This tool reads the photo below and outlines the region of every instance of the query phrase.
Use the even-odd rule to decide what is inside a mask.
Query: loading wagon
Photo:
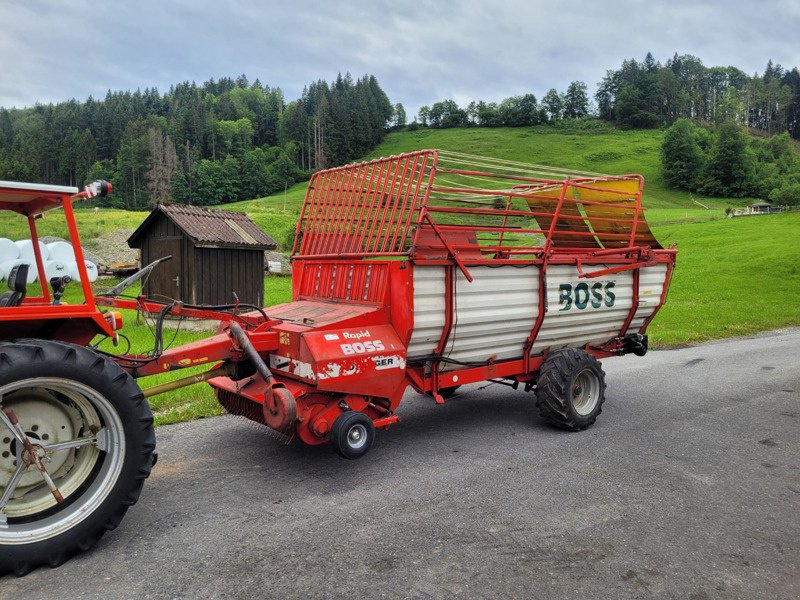
[[[296,228],[292,257],[292,301],[267,308],[240,304],[234,296],[229,305],[209,306],[124,294],[125,289],[157,268],[161,258],[106,293],[96,296],[84,277],[80,280],[85,301],[77,306],[58,302],[68,281],[51,281],[39,297],[26,297],[24,279],[14,274],[0,304],[0,571],[23,573],[40,564],[58,564],[114,527],[137,498],[153,463],[155,440],[148,396],[206,380],[227,411],[261,423],[288,438],[312,445],[328,442],[345,459],[362,457],[372,446],[376,432],[400,421],[398,409],[409,387],[441,404],[462,385],[489,380],[533,392],[541,418],[560,428],[578,431],[592,425],[603,407],[606,385],[600,359],[647,352],[647,327],[665,301],[677,250],[660,246],[644,219],[642,176],[584,173],[443,151],[426,150],[320,171],[311,178]],[[104,192],[101,184],[85,190],[0,182],[0,208],[26,216],[35,248],[37,217],[47,210],[63,207],[79,267],[83,264],[72,201]],[[118,309],[135,309],[157,317],[156,344],[150,354],[112,354],[95,348],[98,338],[121,336]],[[219,320],[219,332],[201,341],[165,349],[162,325],[168,316]],[[205,372],[141,390],[136,378],[205,364]]]

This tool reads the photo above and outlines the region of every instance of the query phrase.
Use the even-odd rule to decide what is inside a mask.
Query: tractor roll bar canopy
[[[0,181],[0,210],[10,210],[28,216],[39,214],[44,211],[59,207],[64,197],[71,197],[78,194],[79,190],[75,187]]]
[[[38,277],[42,284],[42,298],[29,297],[28,302],[39,300],[49,303],[51,299],[46,279],[44,264],[40,250],[36,221],[45,211],[63,207],[71,242],[73,247],[85,301],[93,306],[94,300],[88,277],[79,235],[71,202],[76,199],[103,197],[112,191],[112,186],[106,181],[97,181],[87,185],[82,192],[77,187],[29,183],[0,181],[0,210],[12,211],[27,217]]]

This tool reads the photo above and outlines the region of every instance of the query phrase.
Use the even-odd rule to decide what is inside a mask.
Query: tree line
[[[563,94],[552,88],[538,101],[535,95],[531,93],[507,98],[500,102],[471,101],[465,108],[460,108],[454,100],[446,100],[423,106],[419,109],[418,116],[409,126],[412,130],[418,127],[444,128],[473,126],[492,127],[506,127],[529,126],[550,123],[564,119],[579,119],[590,115],[590,102],[586,83],[574,80]],[[397,120],[394,126],[398,127],[406,124]]]
[[[607,70],[591,100],[585,82],[573,81],[563,93],[551,88],[539,101],[533,93],[508,98],[499,103],[472,100],[465,108],[450,99],[421,107],[410,127],[444,128],[474,126],[529,126],[591,116],[624,128],[653,128],[669,126],[678,119],[686,118],[709,125],[731,120],[742,126],[762,131],[769,135],[787,132],[793,139],[800,139],[800,72],[796,67],[788,70],[769,61],[763,74],[748,75],[736,67],[706,67],[699,58],[689,55],[675,55],[662,65],[649,52],[641,62],[632,59],[624,61],[619,69]]]
[[[682,117],[709,124],[731,121],[743,126],[760,130],[770,135],[786,131],[793,139],[800,139],[800,72],[797,67],[787,70],[769,60],[763,74],[748,75],[736,67],[706,67],[699,58],[689,55],[675,55],[662,66],[649,52],[641,63],[633,59],[624,61],[618,70],[609,70],[599,84],[595,97],[599,117],[622,126],[638,128],[657,127],[671,124]]]
[[[287,103],[280,88],[249,82],[245,75],[202,83],[184,82],[173,86],[163,95],[154,88],[133,92],[108,92],[104,100],[70,101],[19,109],[0,108],[0,179],[80,186],[99,177],[111,181],[116,192],[103,202],[129,209],[142,209],[164,201],[179,201],[203,206],[269,195],[307,177],[312,170],[346,162],[365,154],[381,141],[395,110],[373,75],[354,80],[350,75],[339,75],[331,85],[322,79],[307,86],[299,99]]]

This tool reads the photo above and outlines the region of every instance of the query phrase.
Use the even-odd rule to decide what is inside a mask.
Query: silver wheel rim
[[[358,450],[366,446],[368,433],[366,427],[362,424],[356,424],[351,426],[347,433],[347,442],[349,447],[354,450]]]
[[[593,370],[586,368],[579,372],[575,378],[571,387],[570,397],[572,405],[578,415],[585,416],[591,413],[597,406],[600,396],[600,382],[596,374]]]
[[[94,389],[76,381],[59,378],[31,378],[0,387],[0,544],[33,543],[55,537],[76,526],[94,513],[113,490],[121,472],[125,453],[125,439],[123,425],[115,408],[105,397]],[[23,469],[25,454],[5,412],[10,409],[18,417],[19,424],[36,449],[51,480],[63,496],[64,507],[58,510],[59,504],[35,462]]]

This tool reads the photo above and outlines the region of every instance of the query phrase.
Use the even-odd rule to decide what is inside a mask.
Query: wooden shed
[[[276,242],[243,213],[208,209],[186,205],[158,205],[128,239],[129,247],[140,249],[142,266],[169,254],[174,258],[161,264],[152,272],[142,291],[149,296],[178,300],[191,304],[231,304],[234,292],[243,303],[263,306],[264,251],[277,248]]]

